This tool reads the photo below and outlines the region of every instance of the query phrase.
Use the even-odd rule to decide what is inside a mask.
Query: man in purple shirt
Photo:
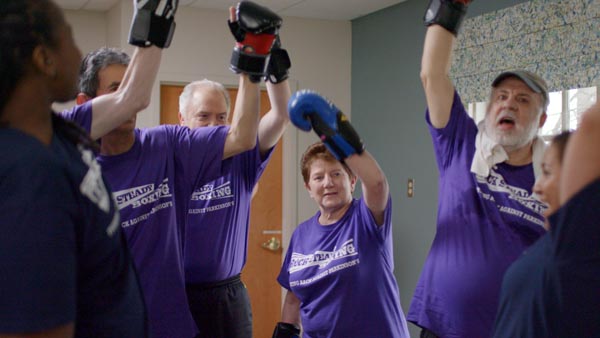
[[[187,203],[193,183],[216,178],[221,172],[221,160],[253,148],[256,141],[256,132],[258,116],[258,85],[249,81],[248,76],[241,75],[236,118],[231,127],[210,128],[194,131],[184,127],[166,125],[145,129],[136,129],[134,117],[101,138],[99,162],[112,189],[121,214],[121,226],[124,231],[138,271],[148,311],[151,331],[154,338],[183,337],[194,337],[198,332],[190,314],[185,293],[182,252],[178,215]],[[128,64],[127,54],[111,49],[102,49],[85,57],[81,74],[78,104],[118,89]],[[74,117],[85,128],[89,128],[88,116],[83,115]]]
[[[194,337],[198,331],[190,313],[185,292],[183,265],[183,249],[181,234],[193,188],[220,176],[222,160],[254,148],[256,144],[258,121],[259,86],[243,65],[235,69],[241,74],[233,122],[230,127],[203,128],[192,130],[186,127],[167,126],[145,129],[135,129],[135,117],[102,137],[99,161],[111,186],[122,216],[121,221],[138,270],[148,309],[150,326],[154,337]],[[91,55],[83,62],[79,102],[116,90],[126,69],[127,57],[111,50]],[[265,57],[253,55],[249,48],[244,55],[256,58]]]
[[[240,338],[252,337],[252,316],[249,296],[240,276],[246,261],[250,209],[253,189],[265,169],[274,148],[289,122],[287,103],[290,97],[290,88],[287,80],[290,61],[278,40],[271,52],[266,85],[272,109],[259,120],[257,145],[252,149],[222,162],[222,176],[209,182],[196,182],[190,199],[184,238],[184,263],[187,294],[191,312],[200,332],[200,337],[217,337]],[[228,91],[219,83],[206,80],[189,83],[180,95],[179,114],[181,124],[192,129],[227,125],[230,101]]]
[[[501,283],[507,268],[521,253],[544,233],[542,212],[545,206],[531,194],[543,149],[543,142],[535,137],[546,118],[545,110],[548,104],[548,90],[545,82],[535,74],[525,71],[504,72],[494,80],[485,118],[478,127],[469,117],[448,75],[455,36],[469,1],[432,0],[425,17],[427,29],[422,60],[421,76],[428,106],[427,119],[432,137],[440,176],[437,231],[415,292],[407,319],[424,329],[420,337],[490,337],[497,308]]]

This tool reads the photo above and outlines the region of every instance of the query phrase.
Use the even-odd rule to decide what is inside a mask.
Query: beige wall
[[[226,85],[237,85],[237,76],[227,69],[234,41],[226,23],[228,16],[226,11],[196,9],[189,7],[181,7],[176,16],[177,27],[171,47],[164,52],[158,77],[153,89],[153,99],[149,108],[138,115],[138,126],[143,128],[159,124],[159,88],[161,82],[186,82],[206,78],[222,82]],[[288,51],[292,60],[291,81],[292,91],[306,88],[313,89],[327,96],[343,111],[350,115],[351,67],[351,23],[347,21],[330,21],[285,17],[281,35],[283,45]],[[123,0],[108,12],[66,11],[67,21],[72,25],[76,42],[84,54],[105,45],[120,47],[131,53],[132,48],[126,44],[132,11],[130,0]],[[290,127],[284,138],[284,228],[288,229],[284,235],[284,244],[291,230],[300,221],[313,215],[317,207],[305,191],[297,166],[301,154],[306,147],[318,139],[312,134],[300,132]]]

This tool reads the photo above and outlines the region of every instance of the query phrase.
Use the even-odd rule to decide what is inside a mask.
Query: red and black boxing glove
[[[424,16],[424,22],[426,26],[437,24],[443,27],[456,36],[459,30],[465,15],[468,6],[473,0],[431,0]]]
[[[228,22],[231,31],[237,42],[232,54],[230,65],[231,70],[237,73],[243,73],[248,74],[253,82],[259,82],[261,78],[265,76],[269,57],[275,40],[282,23],[281,17],[267,8],[254,3],[250,1],[243,1],[237,4],[236,13],[236,20]]]
[[[267,67],[265,80],[275,84],[285,81],[289,76],[289,70],[291,67],[291,62],[288,54],[285,49],[281,48],[281,43],[278,35],[272,47],[271,53]]]

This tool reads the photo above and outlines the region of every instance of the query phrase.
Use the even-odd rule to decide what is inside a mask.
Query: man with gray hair
[[[185,337],[191,338],[197,336],[197,328],[189,310],[185,289],[180,224],[184,223],[191,185],[220,176],[223,160],[253,148],[256,141],[258,122],[258,102],[259,88],[247,74],[240,74],[239,79],[240,94],[237,101],[235,118],[231,126],[191,130],[185,127],[164,125],[152,128],[137,129],[135,116],[103,136],[100,145],[100,153],[97,158],[111,187],[121,215],[121,225],[133,256],[144,295],[152,336],[156,338]],[[77,98],[79,104],[117,91],[123,81],[129,60],[128,56],[120,50],[112,48],[103,48],[87,55],[80,70],[80,93]],[[78,116],[75,120],[82,120],[86,117]]]
[[[266,85],[272,109],[259,120],[258,139],[255,148],[228,159],[222,164],[222,176],[207,183],[196,184],[190,199],[184,238],[184,262],[188,300],[201,337],[216,337],[243,338],[252,337],[252,316],[249,296],[240,275],[246,261],[250,208],[253,190],[266,167],[275,146],[283,134],[289,122],[287,103],[290,97],[287,68],[268,74]],[[186,85],[179,99],[179,116],[181,125],[192,129],[227,125],[230,108],[230,96],[222,84],[205,79]],[[270,62],[275,62],[282,50],[273,49]]]
[[[240,75],[240,96],[237,103],[236,118],[231,126],[193,130],[185,127],[164,125],[152,128],[137,129],[135,116],[101,138],[100,153],[97,158],[111,187],[121,214],[121,225],[134,259],[148,310],[149,322],[153,337],[159,338],[180,337],[196,337],[197,329],[189,310],[185,289],[181,241],[179,224],[184,223],[185,208],[191,192],[189,188],[192,184],[217,177],[221,171],[222,160],[253,148],[255,144],[258,118],[258,85],[250,81],[248,75]],[[116,91],[120,86],[127,68],[128,57],[123,51],[110,48],[104,48],[86,55],[80,71],[80,93],[78,97],[78,104]]]
[[[545,232],[542,213],[545,207],[534,195],[532,190],[539,167],[544,145],[537,135],[539,128],[545,123],[548,103],[548,88],[543,79],[531,72],[522,70],[503,72],[493,81],[485,119],[477,126],[467,113],[449,77],[451,54],[455,38],[470,0],[432,0],[424,18],[427,28],[422,59],[421,76],[428,107],[426,117],[432,137],[439,173],[439,199],[436,234],[416,288],[407,319],[422,328],[421,337],[490,337],[497,308],[502,277],[508,266]]]

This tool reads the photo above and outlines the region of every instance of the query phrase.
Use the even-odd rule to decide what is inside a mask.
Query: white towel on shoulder
[[[481,121],[478,125],[478,132],[476,136],[475,153],[473,157],[471,168],[471,172],[484,177],[488,177],[492,167],[498,163],[501,163],[508,160],[508,155],[503,147],[490,138],[484,131],[484,121]],[[533,153],[532,157],[534,173],[536,180],[541,172],[541,164],[546,144],[544,142],[541,138],[537,137],[533,142]]]

